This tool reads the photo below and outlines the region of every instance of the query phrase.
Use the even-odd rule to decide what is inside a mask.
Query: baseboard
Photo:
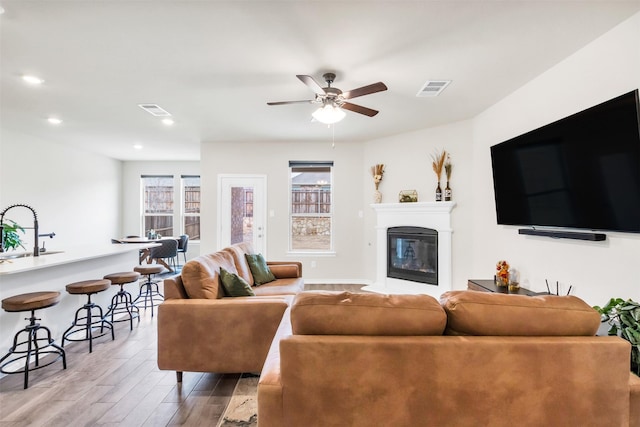
[[[578,232],[555,230],[524,229],[519,229],[518,233],[523,235],[544,236],[542,237],[560,238],[581,240],[594,241],[602,241],[606,240],[606,234],[601,233],[587,232]]]
[[[365,286],[370,285],[374,282],[372,280],[364,279],[308,279],[304,279],[305,284],[313,285],[324,284],[329,284],[333,285],[338,284],[357,285],[361,285]]]

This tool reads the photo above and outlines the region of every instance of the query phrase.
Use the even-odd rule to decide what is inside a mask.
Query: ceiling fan
[[[311,100],[293,101],[267,102],[268,105],[279,105],[305,103],[319,104],[320,108],[313,113],[314,118],[323,123],[328,124],[334,123],[342,119],[345,114],[342,109],[348,110],[371,117],[376,115],[379,111],[348,102],[346,100],[387,90],[387,86],[382,81],[345,92],[337,88],[331,86],[336,76],[334,73],[326,73],[322,75],[327,85],[324,89],[312,76],[306,75],[295,76],[311,89],[315,94],[315,98]]]

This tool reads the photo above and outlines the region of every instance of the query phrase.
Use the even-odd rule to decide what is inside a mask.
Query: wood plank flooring
[[[156,319],[151,317],[150,310],[141,310],[141,321],[130,331],[128,322],[117,322],[115,329],[116,338],[113,342],[109,335],[95,340],[92,353],[88,353],[88,342],[72,342],[65,345],[67,356],[67,369],[63,371],[61,361],[29,374],[29,389],[23,390],[23,374],[8,375],[0,379],[0,426],[75,426],[215,426],[226,407],[241,374],[225,374],[184,372],[182,385],[176,382],[175,371],[160,371],[157,366],[157,342]],[[358,292],[362,285],[307,285],[304,289],[345,290]]]

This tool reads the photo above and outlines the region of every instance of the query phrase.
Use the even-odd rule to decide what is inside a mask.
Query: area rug
[[[250,374],[243,374],[237,384],[230,401],[226,409],[217,426],[218,427],[255,427],[258,425],[257,420],[257,389],[259,376]]]

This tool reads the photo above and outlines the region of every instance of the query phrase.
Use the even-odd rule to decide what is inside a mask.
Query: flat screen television
[[[614,231],[640,233],[640,118],[638,89],[630,92],[491,147],[494,192],[498,224],[590,230]]]

